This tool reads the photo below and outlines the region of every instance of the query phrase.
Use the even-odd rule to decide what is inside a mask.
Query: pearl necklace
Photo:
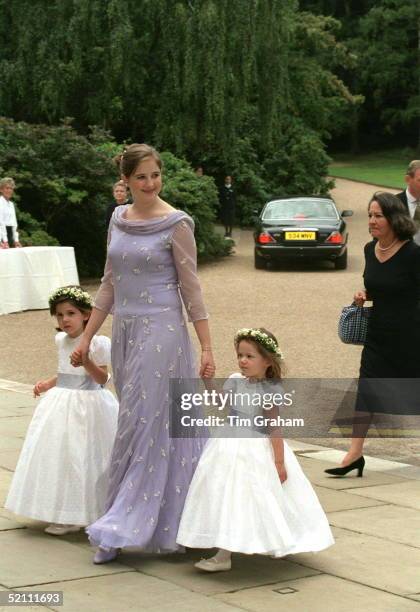
[[[379,240],[376,245],[379,250],[383,252],[386,251],[387,251],[393,247],[396,243],[398,240],[398,238],[397,238],[387,247],[381,247],[379,244]]]

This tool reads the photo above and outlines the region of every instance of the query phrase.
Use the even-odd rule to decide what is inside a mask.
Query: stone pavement
[[[130,610],[184,612],[232,612],[240,610],[268,612],[284,609],[288,612],[348,612],[357,608],[364,612],[388,612],[420,611],[420,468],[407,464],[367,457],[364,477],[330,478],[322,470],[338,461],[343,452],[294,440],[291,444],[305,472],[313,484],[333,528],[336,545],[318,554],[301,554],[275,560],[261,556],[233,555],[233,571],[210,575],[198,573],[191,564],[202,556],[203,550],[161,557],[130,552],[122,554],[116,562],[100,566],[92,565],[92,551],[83,533],[59,537],[43,534],[45,524],[16,517],[2,508],[0,512],[0,589],[64,591],[64,606],[47,609],[70,612],[125,612]],[[31,386],[0,380],[0,497],[3,504],[35,401],[31,396]]]

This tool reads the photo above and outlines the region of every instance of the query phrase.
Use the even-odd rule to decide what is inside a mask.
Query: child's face
[[[115,201],[119,204],[122,204],[126,201],[127,197],[127,193],[126,188],[122,185],[118,185],[114,188],[113,193]]]
[[[88,320],[89,314],[82,312],[69,302],[61,302],[56,307],[56,314],[55,314],[59,328],[73,338],[77,337],[84,331],[84,322]]]
[[[265,378],[267,369],[271,365],[269,360],[261,355],[258,351],[254,343],[246,340],[241,340],[237,348],[237,354],[238,364],[242,374],[248,378],[256,378],[260,379]]]

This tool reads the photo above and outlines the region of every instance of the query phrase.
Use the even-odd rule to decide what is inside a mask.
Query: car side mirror
[[[347,210],[342,211],[341,213],[341,217],[348,217],[353,216],[353,210],[345,209]]]

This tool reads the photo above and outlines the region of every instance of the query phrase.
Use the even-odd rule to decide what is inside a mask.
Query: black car
[[[255,248],[255,268],[263,269],[268,261],[282,261],[286,258],[298,258],[330,260],[334,263],[336,269],[345,269],[347,265],[347,243],[348,235],[343,217],[351,216],[354,211],[344,210],[340,215],[332,198],[321,196],[280,197],[269,201],[264,207],[258,218],[254,232]]]

